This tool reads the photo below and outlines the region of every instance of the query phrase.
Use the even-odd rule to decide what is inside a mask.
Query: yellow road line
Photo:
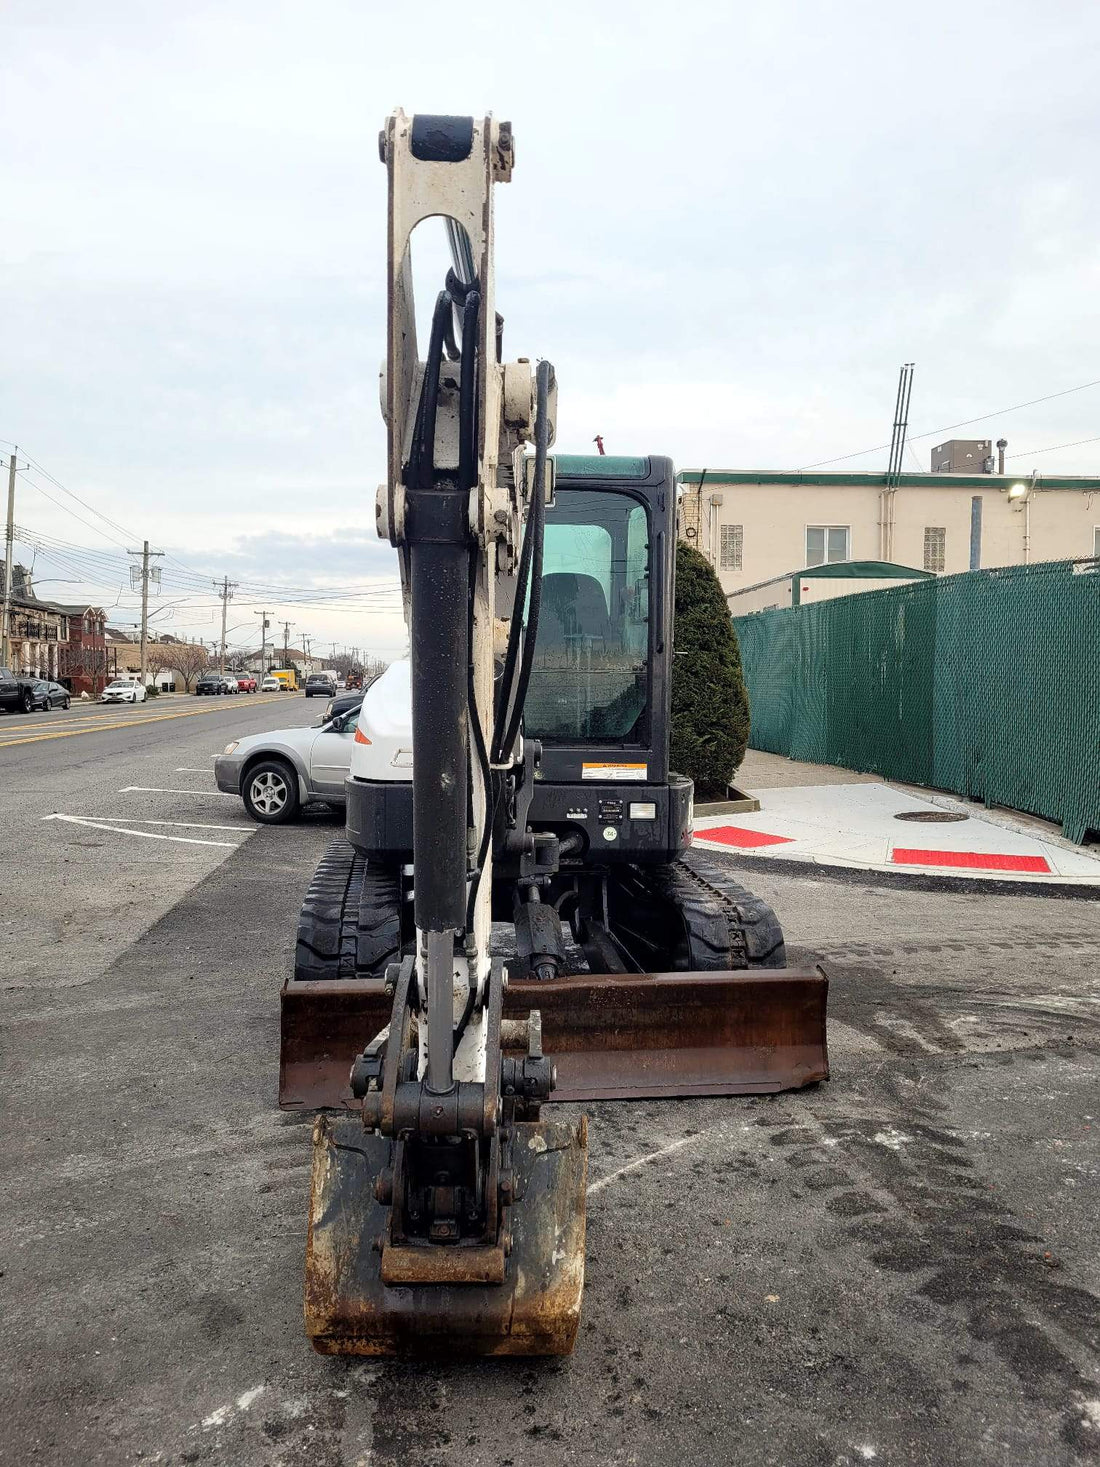
[[[0,738],[0,748],[13,747],[36,742],[78,736],[109,729],[122,728],[208,714],[219,710],[223,705],[219,703],[214,707],[206,707],[170,713],[163,713],[136,719],[104,721],[95,725],[9,739]],[[261,702],[266,703],[283,701],[276,695]],[[251,706],[261,706],[257,703]]]

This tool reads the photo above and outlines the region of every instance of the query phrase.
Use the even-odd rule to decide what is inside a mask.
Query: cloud
[[[1100,201],[1094,186],[1100,15],[1096,7],[929,3],[905,12],[860,0],[844,6],[640,0],[627,10],[570,0],[509,18],[476,7],[456,30],[453,5],[427,0],[412,11],[337,1],[227,0],[169,8],[125,0],[60,0],[48,7],[17,0],[5,11],[6,74],[0,125],[22,141],[0,164],[0,259],[7,283],[0,434],[27,447],[59,478],[125,530],[105,541],[27,488],[18,513],[37,529],[89,545],[155,543],[205,573],[277,580],[290,565],[293,585],[371,578],[390,552],[373,543],[373,490],[386,471],[376,378],[385,338],[385,173],[376,160],[376,133],[392,105],[510,116],[518,139],[515,180],[497,191],[498,297],[509,354],[551,357],[560,377],[559,448],[585,452],[598,431],[611,451],[671,452],[683,467],[787,467],[847,453],[888,439],[898,364],[917,362],[912,414],[915,432],[1092,379],[1100,310],[1096,288]],[[1024,449],[1093,436],[1100,395],[1063,398],[979,429]],[[1094,444],[1042,457],[1044,472],[1100,470]],[[346,613],[315,612],[316,632],[338,637]]]

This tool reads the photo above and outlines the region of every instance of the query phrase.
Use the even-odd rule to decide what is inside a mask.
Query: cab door
[[[358,713],[357,709],[349,715],[336,718],[316,735],[310,753],[310,780],[315,791],[321,798],[344,798],[344,783],[349,771]]]

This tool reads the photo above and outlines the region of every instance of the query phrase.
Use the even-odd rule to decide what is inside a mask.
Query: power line
[[[1011,459],[1023,457],[1033,457],[1037,455],[1092,443],[1100,442],[1100,435],[1091,438],[1030,450],[1007,455],[1006,458]]]
[[[136,538],[136,532],[128,529],[104,514],[65,486],[58,478],[51,473],[31,454],[25,453],[26,459],[31,466],[57,488],[123,535],[129,538]],[[0,442],[9,442],[0,438]]]
[[[28,473],[38,473],[51,484],[125,538],[119,541],[87,520],[49,493],[32,479],[28,479],[29,483],[50,502],[105,539],[125,550],[127,541],[139,538],[137,531],[123,526],[72,491],[30,454],[24,454],[28,464]],[[325,588],[309,587],[284,587],[276,583],[242,581],[238,584],[255,595],[272,599],[277,596],[287,600],[297,594],[314,596]],[[171,584],[182,584],[180,573],[196,588],[211,581],[211,574],[193,570],[171,553],[161,552],[178,570]],[[349,594],[363,590],[369,593],[375,589],[367,582],[339,589]],[[0,443],[9,443],[0,437]]]
[[[384,582],[359,589],[338,586],[288,587],[272,583],[254,589],[252,583],[241,582],[251,603],[274,600],[297,605],[322,603],[328,607],[354,609],[358,603],[366,607],[397,595],[400,589],[398,582]],[[70,562],[79,562],[89,573],[91,583],[99,583],[104,577],[113,580],[128,575],[128,563],[123,557],[106,550],[78,545],[43,531],[19,526],[19,540],[43,553],[62,552]],[[179,578],[165,570],[161,583],[167,588],[188,591],[201,601],[208,602],[215,593],[210,590],[210,580],[196,576],[194,583],[188,578]]]
[[[94,532],[120,546],[124,546],[124,542],[118,540],[87,520],[61,501],[57,499],[32,478],[28,478],[27,483],[46,499],[64,512],[69,514]]]
[[[1043,403],[1100,385],[1100,378],[1079,385],[971,418],[920,433],[908,435],[910,442],[939,435],[962,427],[985,421],[994,417],[1000,417],[1021,409]],[[890,443],[883,443],[867,449],[804,465],[798,472],[848,460],[888,448]]]

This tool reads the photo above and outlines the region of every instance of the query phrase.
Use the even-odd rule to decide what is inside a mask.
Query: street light
[[[1030,492],[1030,485],[1022,482],[1017,482],[1009,487],[1007,491],[1007,495],[1010,502],[1014,504],[1020,504],[1027,499]]]

